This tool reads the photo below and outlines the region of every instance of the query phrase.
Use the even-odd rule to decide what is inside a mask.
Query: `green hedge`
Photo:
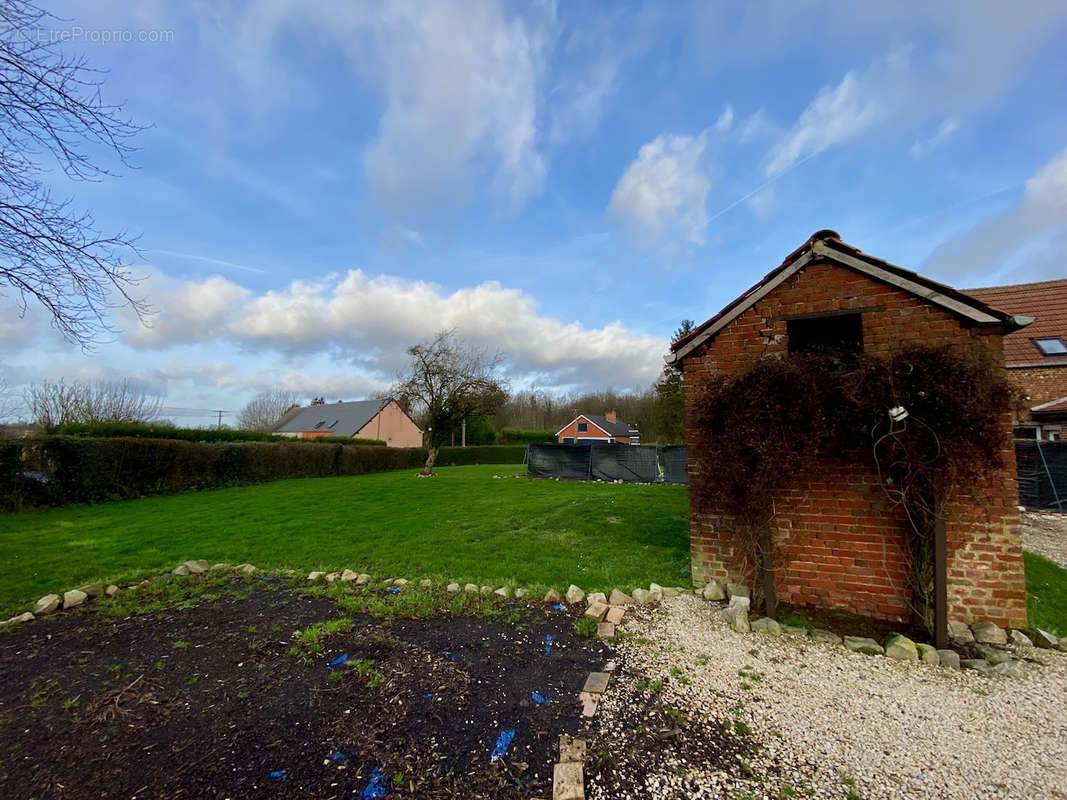
[[[555,443],[557,440],[555,431],[549,430],[530,430],[515,428],[509,428],[505,427],[500,430],[498,434],[498,443],[504,444]]]
[[[424,448],[393,448],[349,444],[324,444],[311,448],[305,441],[259,442],[191,442],[182,440],[120,437],[49,436],[31,439],[0,441],[0,507],[8,509],[96,502],[301,477],[324,477],[422,467],[427,456]],[[438,466],[522,463],[526,447],[485,446],[464,448],[448,447],[439,450]],[[24,471],[47,475],[47,481],[24,477]]]
[[[307,443],[311,442],[325,444],[357,445],[364,446],[386,446],[386,442],[382,440],[358,438],[352,437],[328,436],[324,437],[315,437],[304,439],[296,439],[285,437],[276,437],[285,441],[294,442]]]
[[[287,441],[288,438],[265,432],[224,429],[200,428],[179,428],[170,426],[139,423],[88,423],[68,424],[59,427],[54,431],[55,435],[68,436],[114,438],[114,437],[167,439],[200,442]]]

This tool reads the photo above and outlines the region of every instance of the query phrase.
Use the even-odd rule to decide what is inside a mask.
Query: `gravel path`
[[[839,646],[786,637],[733,633],[721,619],[721,606],[684,595],[669,601],[658,611],[641,610],[625,625],[629,634],[620,646],[620,672],[596,716],[596,746],[609,748],[613,758],[600,766],[602,783],[620,785],[631,779],[632,791],[597,787],[596,766],[586,775],[589,800],[632,798],[984,798],[1067,798],[1067,654],[1027,648],[1017,654],[1028,659],[1022,678],[991,677],[855,654]],[[632,709],[651,694],[684,723],[676,739],[667,733],[660,748],[637,747]],[[719,764],[686,758],[685,737],[725,735],[747,746],[748,751]],[[648,679],[664,681],[662,687],[648,687]]]
[[[1067,568],[1067,513],[1023,512],[1022,517],[1022,530],[1024,550],[1039,554]]]

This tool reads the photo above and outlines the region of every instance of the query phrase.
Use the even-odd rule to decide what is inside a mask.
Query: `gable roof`
[[[774,289],[809,264],[828,261],[864,274],[876,280],[908,292],[931,304],[942,308],[971,326],[1002,326],[1006,331],[1020,328],[1032,321],[1025,317],[1016,317],[994,308],[976,298],[911,271],[865,254],[860,250],[841,241],[839,235],[831,230],[820,230],[811,236],[805,243],[788,255],[782,263],[717,314],[671,345],[671,353],[667,358],[668,363],[677,362],[714,336]]]
[[[1059,414],[1067,412],[1067,397],[1063,397],[1035,406],[1030,409],[1031,413],[1036,415]]]
[[[599,428],[605,433],[611,436],[631,436],[631,428],[627,423],[619,421],[614,423],[610,422],[602,415],[596,415],[581,413],[556,432],[557,437],[564,430],[577,420],[584,418]]]
[[[1034,322],[1026,331],[1009,334],[1004,341],[1005,360],[1007,366],[1042,365],[1067,365],[1067,355],[1045,355],[1032,340],[1039,338],[1060,337],[1067,343],[1067,279],[1040,282],[980,288],[965,290],[971,295],[1012,314],[1022,314],[1036,318]]]
[[[306,431],[326,432],[333,436],[352,437],[392,401],[392,398],[332,403],[314,405],[299,409],[296,413],[284,419],[275,429],[275,433],[298,433]]]

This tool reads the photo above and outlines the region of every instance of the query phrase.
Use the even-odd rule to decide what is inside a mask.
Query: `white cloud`
[[[717,132],[724,133],[729,131],[734,121],[734,110],[732,106],[728,104],[721,113],[715,123],[714,127]]]
[[[761,190],[752,195],[748,200],[749,205],[758,218],[763,219],[769,218],[774,209],[776,198],[775,193],[773,188],[768,187]]]
[[[927,259],[925,270],[950,280],[965,275],[970,283],[986,281],[996,276],[996,280],[1033,280],[1063,276],[1063,264],[1067,257],[1067,149],[1064,149],[1037,171],[1025,184],[1023,194],[1018,204],[940,245]]]
[[[924,157],[941,146],[958,131],[960,124],[959,119],[955,117],[949,117],[942,121],[934,133],[929,137],[916,140],[908,152],[916,160]]]
[[[633,228],[647,241],[654,242],[670,232],[676,232],[692,244],[704,244],[707,224],[707,198],[711,185],[703,160],[706,143],[706,133],[695,136],[662,134],[640,148],[637,158],[626,170],[615,187],[610,202],[610,210],[614,216]]]
[[[123,339],[133,347],[149,349],[181,343],[210,341],[223,331],[227,320],[250,294],[249,290],[221,276],[215,275],[202,280],[177,282],[157,271],[150,273],[146,280],[138,286],[138,292],[149,298],[155,312],[146,318],[143,325],[126,306],[118,310],[118,318],[124,329]]]
[[[159,297],[160,310],[152,330],[128,330],[125,342],[139,348],[159,348],[192,341],[194,337],[236,344],[249,355],[281,353],[289,365],[321,357],[337,365],[335,373],[350,381],[359,378],[361,386],[385,387],[407,362],[406,348],[444,328],[455,328],[463,338],[505,354],[509,372],[518,377],[535,377],[543,387],[644,385],[660,372],[666,341],[628,329],[617,321],[595,329],[544,314],[531,296],[493,281],[447,292],[432,283],[353,271],[312,281],[294,281],[284,288],[256,295],[221,278],[180,284]],[[324,385],[321,366],[316,380],[304,382],[307,373],[295,365],[283,380],[288,388]],[[277,370],[272,370],[267,383],[277,384]]]

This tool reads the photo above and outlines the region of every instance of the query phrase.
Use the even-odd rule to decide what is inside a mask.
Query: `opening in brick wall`
[[[806,317],[787,320],[788,352],[794,353],[829,350],[859,353],[863,351],[863,339],[861,314],[837,314],[828,316]]]

